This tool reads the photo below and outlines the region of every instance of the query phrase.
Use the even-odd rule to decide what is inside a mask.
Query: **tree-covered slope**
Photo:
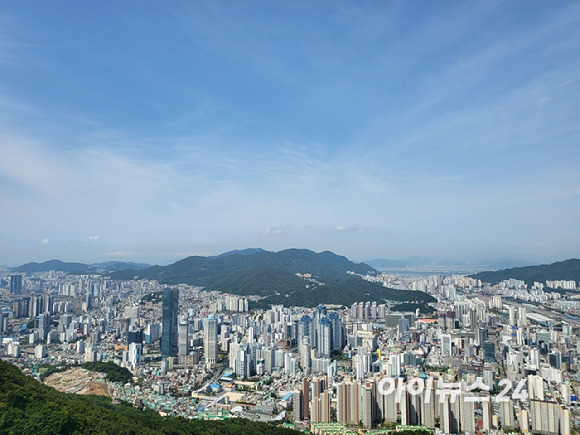
[[[472,275],[470,277],[492,284],[496,284],[504,280],[512,278],[524,281],[530,287],[535,281],[545,283],[546,280],[569,280],[580,281],[580,259],[571,259],[560,262],[536,266],[530,266],[513,268],[496,271],[490,271],[482,272]]]
[[[258,302],[257,307],[266,307],[272,304],[282,304],[288,306],[296,306],[313,307],[320,304],[349,305],[355,302],[375,301],[380,304],[386,301],[401,302],[418,302],[423,303],[436,302],[435,298],[423,292],[391,289],[362,279],[355,275],[346,279],[334,281],[314,288],[304,288],[267,297]]]
[[[95,396],[80,396],[59,392],[24,375],[14,366],[4,361],[0,361],[0,434],[32,435],[47,434],[205,434],[233,435],[242,434],[284,434],[299,433],[267,424],[253,422],[243,419],[234,419],[227,421],[196,421],[179,418],[164,418],[152,410],[141,410],[125,405],[113,405],[109,399]]]
[[[253,295],[268,296],[275,295],[281,292],[290,292],[299,291],[306,288],[311,283],[288,272],[268,267],[257,267],[235,272],[226,278],[211,285],[206,288],[208,290],[216,290],[228,293],[240,295]]]

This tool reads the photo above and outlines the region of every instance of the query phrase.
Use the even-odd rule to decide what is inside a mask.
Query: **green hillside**
[[[277,295],[269,296],[259,301],[254,307],[267,307],[271,304],[282,304],[286,306],[296,306],[313,307],[320,304],[349,305],[355,302],[377,301],[378,304],[386,301],[401,302],[413,302],[423,304],[430,302],[436,302],[435,298],[423,292],[391,289],[375,283],[364,280],[357,276],[352,276],[346,279],[333,281],[317,287],[311,288],[304,287],[293,291],[284,291]]]
[[[524,281],[528,286],[532,286],[535,281],[540,282],[545,284],[545,280],[569,280],[580,281],[580,259],[570,259],[560,262],[536,266],[530,266],[513,268],[496,271],[490,271],[482,272],[472,275],[470,277],[492,284],[496,284],[504,280],[512,278]]]
[[[152,410],[140,410],[128,405],[113,405],[109,399],[96,396],[84,396],[62,393],[31,378],[24,375],[14,366],[4,361],[0,361],[0,433],[20,435],[61,434],[193,434],[215,435],[262,434],[266,433],[274,435],[301,433],[263,423],[258,423],[243,419],[233,419],[226,421],[214,421],[186,420],[182,418],[164,418]]]
[[[306,288],[311,283],[288,272],[267,267],[256,267],[235,272],[226,278],[218,281],[214,284],[207,287],[207,290],[216,290],[228,293],[240,295],[251,295],[270,296],[275,295],[282,291],[287,292],[299,291]]]

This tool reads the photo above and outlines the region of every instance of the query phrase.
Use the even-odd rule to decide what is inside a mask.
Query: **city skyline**
[[[5,284],[0,296],[0,327],[2,359],[17,365],[24,373],[61,391],[79,394],[100,392],[124,401],[124,416],[131,405],[193,420],[228,419],[229,428],[239,417],[313,432],[323,428],[333,433],[358,433],[375,428],[423,425],[416,433],[488,433],[500,435],[514,431],[567,435],[578,422],[580,324],[577,280],[556,283],[548,280],[530,285],[512,278],[493,285],[462,275],[379,275],[384,286],[397,286],[430,299],[428,306],[399,304],[386,293],[366,301],[355,297],[353,303],[300,306],[291,303],[271,304],[258,310],[252,307],[255,298],[239,288],[236,295],[183,284],[177,290],[150,279],[119,280],[97,275],[70,275],[51,271],[22,276],[22,293],[6,283],[7,271],[2,273]],[[71,404],[67,427],[81,420],[86,427],[103,428],[101,417],[87,419],[85,414],[96,415],[85,406],[79,409]],[[44,426],[52,433],[62,433],[63,421],[52,417]],[[24,412],[26,421],[55,413],[52,407],[41,413]],[[14,383],[18,395],[28,389],[27,382]],[[48,402],[37,397],[27,409]],[[14,428],[24,427],[21,420],[7,422]],[[11,380],[18,379],[17,372],[7,376]],[[144,416],[136,413],[133,422]],[[116,423],[125,426],[126,418]]]
[[[224,5],[207,2],[161,5],[150,2],[89,5],[66,1],[63,5],[7,3],[0,13],[0,200],[2,207],[0,264],[10,266],[55,258],[89,263],[112,260],[167,264],[190,255],[214,255],[234,249],[256,247],[277,251],[293,247],[335,252],[356,261],[416,255],[441,258],[515,257],[543,263],[580,256],[580,228],[575,220],[580,211],[579,128],[580,6],[576,3],[479,3],[416,4],[405,2],[362,4],[346,2],[272,4],[257,2]]]

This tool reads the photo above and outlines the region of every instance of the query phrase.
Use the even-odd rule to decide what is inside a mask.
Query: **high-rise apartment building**
[[[332,331],[330,321],[326,318],[322,318],[317,325],[318,327],[318,339],[317,341],[318,355],[322,357],[330,357],[331,355],[333,342],[332,341]]]
[[[18,274],[14,274],[10,276],[10,293],[13,294],[21,294],[22,292],[22,275]]]
[[[475,407],[475,402],[479,399],[473,394],[468,393],[468,394],[461,394],[462,403],[461,401],[460,420],[461,432],[467,434],[475,434],[476,432]]]
[[[516,423],[515,418],[513,413],[514,405],[512,400],[508,400],[499,403],[499,414],[502,426],[502,428],[509,429],[513,429],[516,427]]]
[[[188,355],[188,347],[189,329],[189,325],[185,324],[179,324],[178,329],[178,356]]]
[[[453,355],[452,354],[452,346],[451,335],[447,334],[443,334],[441,337],[441,355],[444,357]]]
[[[177,354],[178,326],[178,310],[179,290],[175,288],[168,288],[163,291],[162,301],[163,305],[162,310],[162,328],[161,351],[163,358],[174,356]]]
[[[436,424],[436,420],[438,417],[438,410],[439,410],[434,388],[430,388],[422,391],[420,395],[421,401],[421,425],[425,426],[431,429],[434,429]]]
[[[554,401],[534,400],[530,400],[531,428],[532,432],[537,432],[545,434],[549,434],[558,435],[560,428],[560,420],[562,416],[562,409],[558,403]]]
[[[218,353],[218,321],[216,315],[210,314],[204,321],[204,352],[206,364],[211,365],[217,363]]]
[[[481,397],[480,400],[482,411],[482,427],[485,432],[489,433],[493,428],[492,421],[493,411],[493,407],[490,395],[485,397]]]
[[[337,413],[337,421],[344,425],[348,424],[348,412],[349,400],[346,383],[347,382],[337,383],[337,407],[336,405]]]
[[[362,422],[364,428],[368,429],[372,428],[374,421],[374,412],[375,408],[372,385],[370,383],[366,383],[361,386],[360,392],[360,413],[359,417]]]

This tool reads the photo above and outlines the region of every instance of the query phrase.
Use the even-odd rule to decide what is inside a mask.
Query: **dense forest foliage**
[[[292,291],[280,291],[280,294],[269,296],[251,305],[252,308],[268,308],[272,304],[281,304],[287,306],[295,306],[312,307],[322,304],[344,305],[348,306],[355,302],[375,301],[380,304],[386,301],[421,304],[413,308],[422,308],[426,312],[431,311],[426,304],[437,300],[426,293],[419,291],[398,290],[385,287],[378,283],[369,282],[357,276],[352,276],[345,279],[333,281],[317,287],[309,288],[302,288]]]
[[[268,424],[253,422],[243,419],[234,419],[223,421],[188,420],[175,417],[163,417],[151,410],[140,410],[128,405],[115,405],[107,398],[96,396],[84,396],[62,393],[31,378],[22,374],[19,369],[7,362],[0,360],[0,434],[13,434],[17,435],[38,434],[196,434],[208,435],[261,434],[267,433],[272,435],[300,433]]]
[[[215,290],[227,293],[241,295],[249,295],[272,296],[282,291],[286,293],[303,290],[311,283],[289,272],[266,267],[258,267],[239,271],[205,288],[208,290]]]

